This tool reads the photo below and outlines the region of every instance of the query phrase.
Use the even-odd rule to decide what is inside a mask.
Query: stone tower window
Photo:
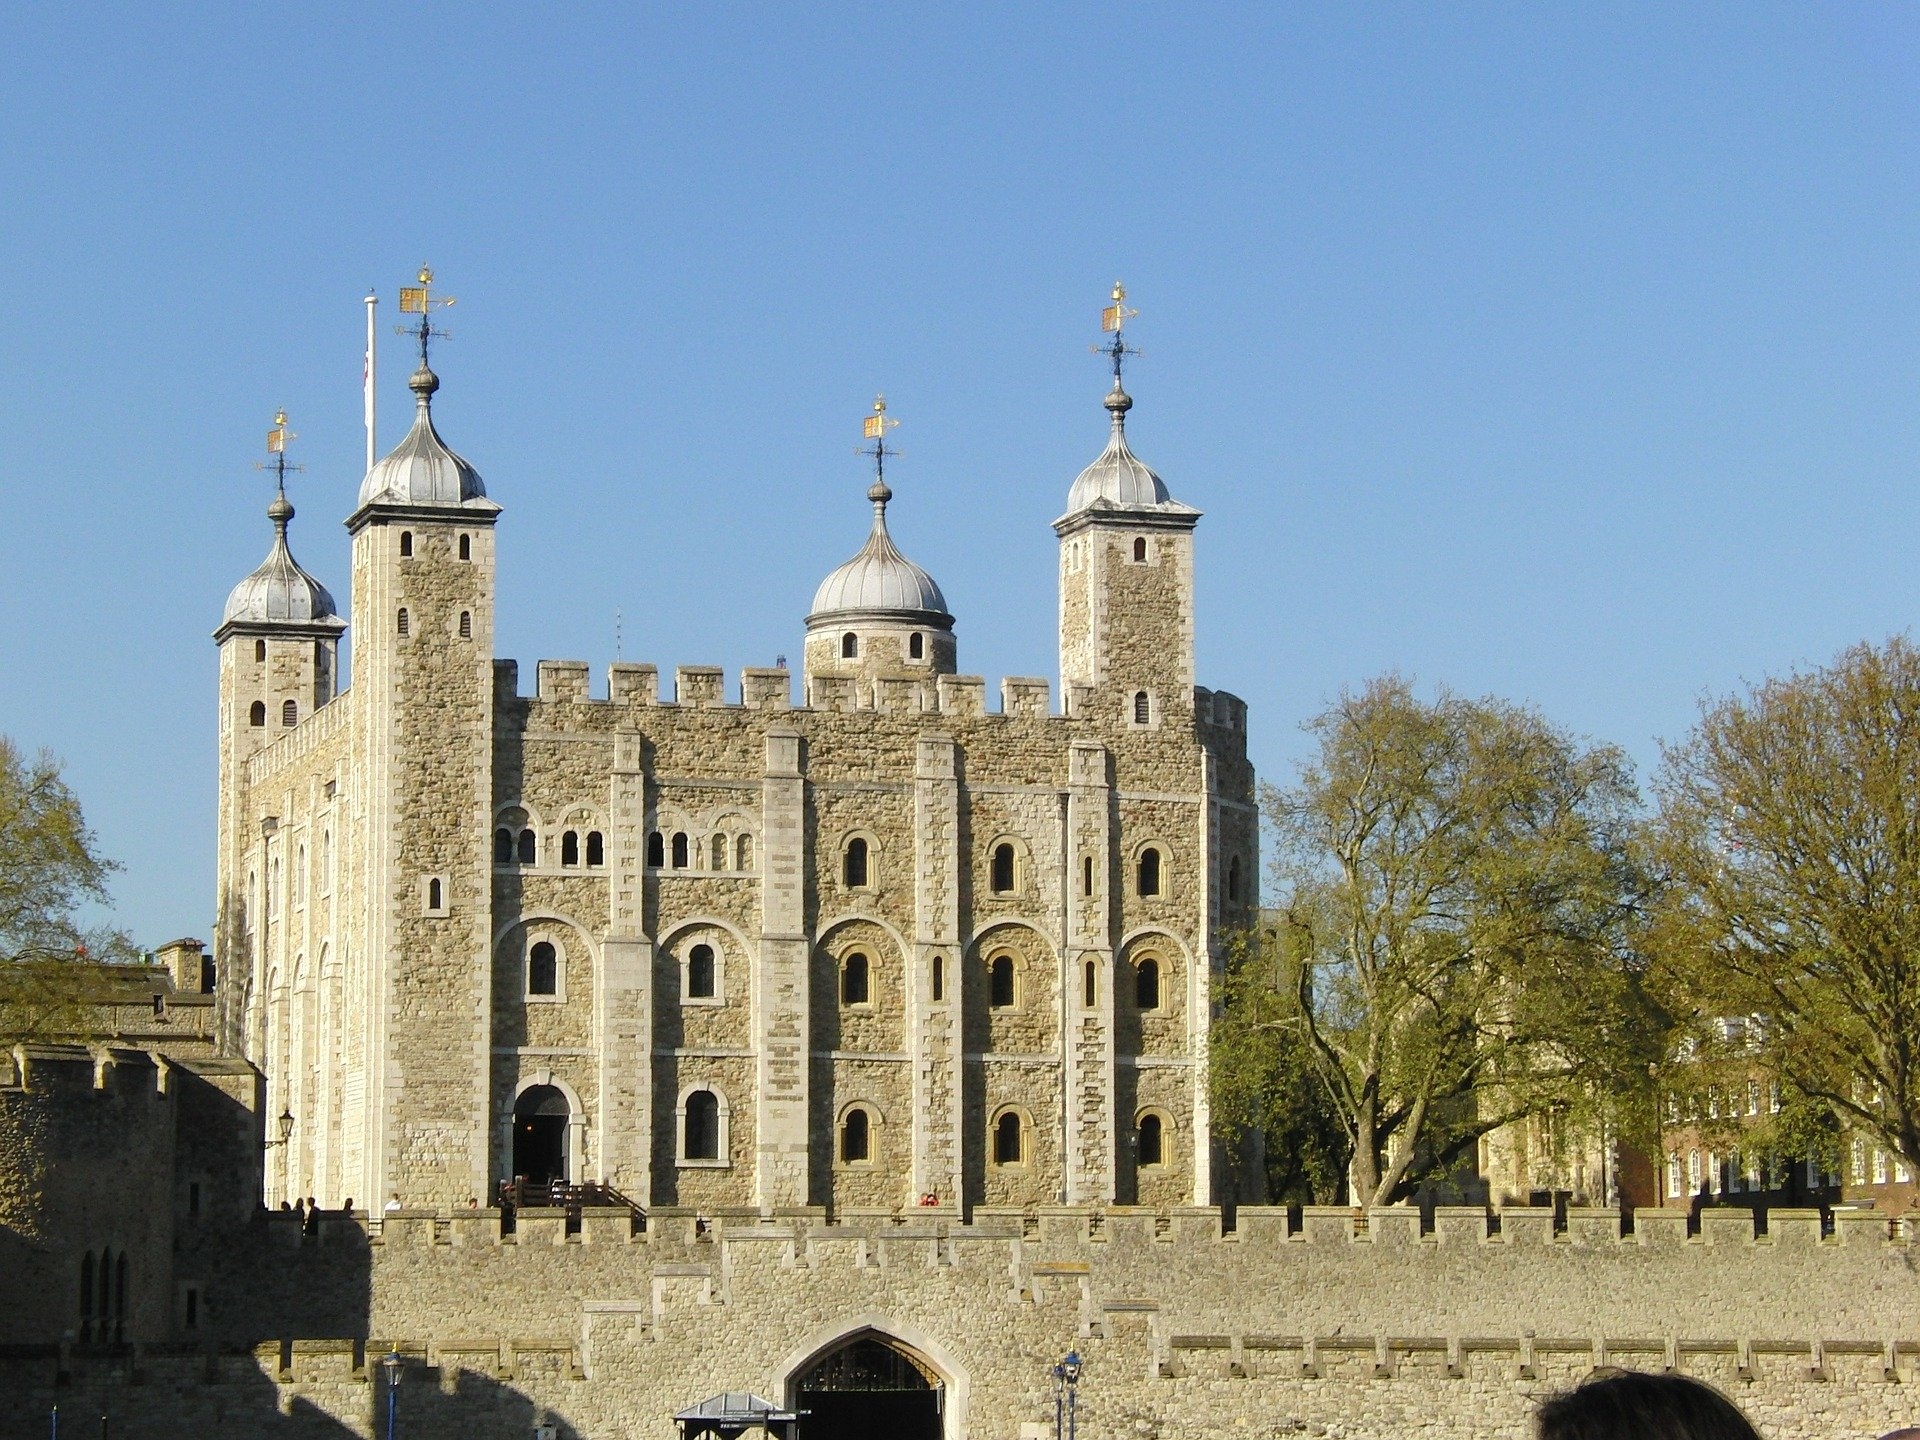
[[[753,840],[751,835],[742,833],[736,840],[736,870],[749,871],[753,868],[754,858]]]
[[[1083,877],[1083,896],[1092,897],[1094,893],[1095,870],[1093,856],[1084,856],[1082,865]]]
[[[1229,859],[1227,878],[1227,897],[1230,902],[1237,903],[1240,898],[1241,866],[1239,856],[1234,856]]]
[[[934,1002],[944,1001],[944,958],[936,954],[931,961],[931,997]]]
[[[871,1126],[869,1114],[864,1108],[854,1107],[848,1111],[842,1123],[840,1141],[840,1159],[845,1163],[861,1163],[871,1160]]]
[[[298,718],[298,710],[297,701],[288,698],[282,705],[282,721],[283,727],[291,727],[297,724]]]
[[[1016,975],[1013,957],[1003,953],[993,958],[989,966],[989,1003],[991,1008],[1000,1009],[1012,1008],[1016,1002]]]
[[[683,832],[676,832],[672,838],[672,869],[686,869],[689,864],[689,837]]]
[[[494,840],[494,864],[499,865],[511,864],[514,858],[514,835],[510,829],[503,827],[496,830]]]
[[[461,534],[458,539],[458,558],[462,561],[471,560],[471,537],[466,534]]]
[[[682,1155],[685,1160],[708,1161],[719,1159],[720,1150],[719,1099],[712,1090],[698,1088],[686,1096],[682,1137]]]
[[[410,558],[413,554],[413,538],[410,531],[402,531],[399,538],[399,553],[402,558]]]
[[[517,843],[517,857],[520,864],[529,865],[537,863],[537,836],[530,827],[520,830]]]
[[[256,662],[263,663],[267,660],[267,647],[265,639],[257,639],[254,648]]]
[[[463,610],[459,613],[458,629],[459,639],[472,639],[472,621],[471,612]]]
[[[565,867],[577,866],[580,862],[579,834],[575,831],[569,830],[563,833],[561,849],[561,864]]]
[[[603,832],[589,831],[586,837],[586,864],[590,867],[600,867],[605,865]]]
[[[714,999],[717,994],[715,954],[711,946],[703,944],[693,946],[688,956],[686,993],[688,999]]]
[[[717,834],[712,837],[709,848],[711,857],[711,870],[723,873],[727,868],[730,849],[727,837],[723,834]]]
[[[1151,718],[1150,698],[1147,691],[1142,690],[1135,693],[1133,704],[1133,718],[1134,724],[1142,726],[1149,725]]]
[[[1159,961],[1149,958],[1140,960],[1136,965],[1135,980],[1135,1006],[1142,1011],[1155,1011],[1161,1007],[1161,982]]]
[[[529,996],[556,996],[558,992],[558,958],[555,946],[551,942],[541,941],[534,944],[528,953],[527,992]]]
[[[909,657],[916,660],[924,658],[924,635],[919,632],[915,632],[910,635],[909,644]]]
[[[443,882],[437,878],[433,878],[428,881],[427,896],[427,910],[437,912],[444,908],[443,899]]]
[[[1133,561],[1143,563],[1148,559],[1148,541],[1143,537],[1136,537],[1133,542]]]
[[[397,615],[397,634],[401,637],[407,637],[410,633],[410,621],[408,609],[401,607]]]
[[[1083,976],[1083,1007],[1090,1009],[1097,1004],[1097,969],[1095,961],[1089,960],[1084,963]]]
[[[991,858],[990,877],[990,887],[994,893],[1010,893],[1015,889],[1016,871],[1014,846],[1009,842],[1002,842],[994,847]]]
[[[841,981],[841,1001],[847,1005],[865,1005],[870,1003],[871,996],[869,959],[864,953],[855,952],[846,956],[842,964]]]
[[[1138,1165],[1144,1168],[1161,1166],[1164,1162],[1163,1123],[1160,1117],[1150,1112],[1141,1116],[1138,1121],[1136,1140],[1136,1156]]]
[[[1157,848],[1149,846],[1140,853],[1137,865],[1136,884],[1137,893],[1144,897],[1160,896],[1162,889],[1162,864],[1161,853]]]
[[[858,653],[858,639],[856,634],[852,632],[846,632],[841,638],[841,656],[848,659],[856,658]]]
[[[264,727],[266,723],[266,707],[264,702],[257,701],[250,707],[249,716],[249,724],[254,727]]]
[[[653,831],[648,835],[646,854],[646,865],[658,869],[664,865],[665,857],[664,837],[660,831]]]
[[[854,837],[848,841],[843,856],[843,883],[849,888],[863,888],[869,884],[869,846],[866,838]]]
[[[1001,1114],[994,1122],[992,1144],[993,1164],[1003,1166],[1019,1165],[1023,1161],[1024,1141],[1023,1125],[1019,1113],[1010,1110]]]

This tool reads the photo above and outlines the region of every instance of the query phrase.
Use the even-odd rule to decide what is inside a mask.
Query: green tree
[[[1648,888],[1634,840],[1638,797],[1627,762],[1615,748],[1582,745],[1531,711],[1493,700],[1469,701],[1444,692],[1426,703],[1403,678],[1388,676],[1351,693],[1306,726],[1319,745],[1292,787],[1264,789],[1263,805],[1276,845],[1275,875],[1296,987],[1280,1023],[1298,1038],[1344,1134],[1353,1202],[1380,1205],[1405,1195],[1422,1177],[1450,1172],[1485,1133],[1530,1114],[1551,1113],[1566,1121],[1645,1114],[1649,1063],[1660,1054],[1660,1018],[1642,986],[1633,942]]]
[[[62,779],[58,762],[44,751],[30,761],[10,739],[0,735],[0,1035],[11,1038],[78,1034],[85,1027],[87,975],[74,961],[125,961],[135,957],[127,936],[106,926],[84,924],[79,912],[87,904],[107,901],[106,882],[117,866],[98,855],[96,838],[86,825],[78,799]]]
[[[1824,667],[1762,683],[1747,693],[1707,703],[1692,735],[1666,752],[1658,781],[1657,853],[1669,883],[1655,932],[1658,978],[1685,1024],[1677,1072],[1710,1077],[1763,1072],[1782,1082],[1788,1103],[1757,1140],[1793,1153],[1822,1139],[1831,1150],[1835,1127],[1864,1133],[1920,1170],[1920,649],[1897,637],[1881,647],[1859,644]]]

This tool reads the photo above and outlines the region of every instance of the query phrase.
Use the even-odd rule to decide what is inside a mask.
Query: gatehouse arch
[[[788,1408],[814,1412],[803,1421],[803,1432],[812,1440],[957,1440],[964,1435],[970,1388],[967,1373],[948,1349],[918,1327],[873,1312],[823,1327],[785,1358],[779,1372]]]

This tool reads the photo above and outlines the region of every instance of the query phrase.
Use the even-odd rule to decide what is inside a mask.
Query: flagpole
[[[375,412],[375,314],[378,294],[370,290],[365,298],[366,312],[366,346],[364,372],[364,417],[366,433],[366,469],[369,473],[376,463]]]

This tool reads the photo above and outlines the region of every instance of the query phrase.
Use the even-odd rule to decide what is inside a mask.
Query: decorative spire
[[[1105,354],[1110,357],[1113,374],[1113,387],[1103,403],[1113,417],[1115,431],[1123,429],[1125,415],[1132,405],[1132,400],[1124,390],[1122,382],[1123,365],[1126,357],[1140,355],[1139,350],[1126,344],[1124,340],[1124,324],[1140,312],[1125,305],[1127,293],[1123,284],[1117,280],[1112,288],[1109,305],[1101,310],[1101,329],[1113,337],[1108,342],[1090,347],[1093,353]]]
[[[285,476],[290,470],[297,473],[304,470],[304,466],[288,463],[287,445],[298,436],[288,428],[288,417],[283,407],[277,411],[267,437],[268,460],[255,462],[254,469],[272,472],[276,476],[277,492],[266,513],[274,525],[279,542],[284,545],[288,523],[296,512],[287,498],[285,490]]]
[[[416,324],[395,326],[396,335],[413,335],[419,346],[419,366],[409,380],[409,386],[417,396],[419,407],[425,411],[440,384],[429,366],[429,343],[432,338],[450,339],[451,333],[430,323],[433,309],[451,307],[456,297],[433,295],[432,288],[434,277],[430,267],[423,263],[418,273],[416,286],[401,287],[399,294],[399,309],[404,314],[416,314],[420,317]]]
[[[884,479],[884,462],[886,458],[901,453],[886,445],[885,440],[887,431],[898,427],[900,422],[887,415],[887,405],[884,395],[877,395],[872,406],[872,412],[863,421],[863,437],[873,442],[871,446],[858,448],[855,452],[872,458],[875,463],[875,482],[868,490],[868,498],[875,504],[875,525],[884,530],[884,513],[886,504],[893,496]]]

